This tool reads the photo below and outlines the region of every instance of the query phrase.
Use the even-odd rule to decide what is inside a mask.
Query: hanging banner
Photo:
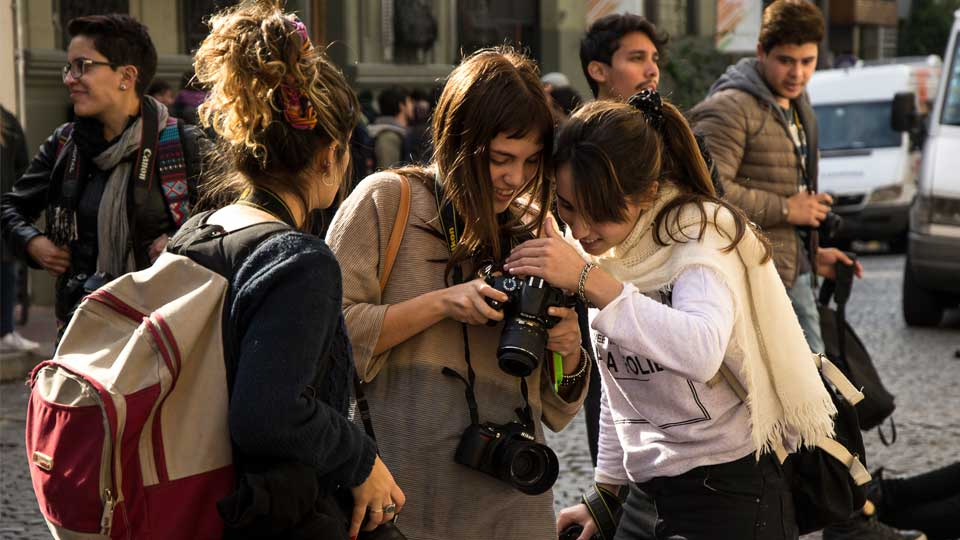
[[[755,51],[759,36],[763,8],[761,0],[717,0],[717,23],[716,46],[719,51],[734,53],[747,53]]]

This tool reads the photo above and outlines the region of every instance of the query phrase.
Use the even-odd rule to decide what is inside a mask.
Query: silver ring
[[[392,503],[385,506],[384,506],[382,511],[385,513],[395,513],[396,511],[396,504]]]

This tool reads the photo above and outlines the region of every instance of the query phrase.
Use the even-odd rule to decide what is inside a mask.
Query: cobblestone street
[[[903,255],[873,255],[862,257],[866,278],[855,284],[848,310],[848,319],[869,349],[886,385],[897,397],[896,421],[899,440],[890,447],[883,447],[875,432],[865,433],[870,470],[882,465],[891,475],[911,475],[955,461],[960,457],[957,447],[960,442],[960,352],[960,312],[950,313],[946,326],[936,329],[910,329],[905,326],[900,311],[901,284],[904,261]],[[23,439],[27,389],[18,381],[0,386],[0,539],[49,539],[35,501],[25,460]],[[579,418],[563,433],[547,435],[549,442],[561,459],[561,477],[555,489],[557,509],[576,501],[579,493],[592,480],[592,468],[587,449],[584,422]]]

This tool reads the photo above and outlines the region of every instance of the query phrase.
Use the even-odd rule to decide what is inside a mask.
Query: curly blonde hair
[[[198,109],[202,125],[215,131],[219,137],[214,164],[220,168],[208,186],[219,203],[229,202],[228,197],[252,184],[298,194],[308,211],[309,178],[303,178],[320,151],[332,144],[337,144],[336,156],[341,159],[348,147],[350,135],[357,122],[360,109],[356,96],[341,72],[321,49],[310,44],[298,30],[299,22],[294,15],[284,13],[278,0],[260,0],[225,9],[209,19],[210,32],[196,52],[194,63],[196,78],[209,92],[206,100]],[[297,129],[285,118],[282,87],[294,88],[318,117],[313,129]]]

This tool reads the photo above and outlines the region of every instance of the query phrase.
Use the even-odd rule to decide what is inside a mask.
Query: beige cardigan
[[[552,491],[536,496],[526,495],[494,478],[454,462],[453,457],[463,431],[470,423],[463,382],[440,373],[445,365],[466,376],[461,324],[448,318],[377,357],[372,355],[387,307],[444,287],[444,274],[448,251],[443,240],[418,227],[436,227],[437,210],[431,189],[412,177],[410,217],[391,277],[381,298],[378,281],[384,254],[399,203],[399,180],[393,173],[379,173],[365,179],[344,202],[333,221],[326,239],[342,266],[344,311],[358,371],[365,382],[378,444],[383,458],[408,500],[397,524],[410,540],[550,539],[556,537]],[[523,406],[519,380],[499,370],[495,354],[502,326],[469,326],[471,361],[476,374],[476,391],[481,422],[503,423],[516,420],[515,408]],[[576,415],[585,396],[587,384],[582,384],[576,400],[568,404],[554,393],[544,370],[536,370],[528,379],[533,416],[538,420],[536,438],[543,443],[543,424],[555,431],[563,429]]]

